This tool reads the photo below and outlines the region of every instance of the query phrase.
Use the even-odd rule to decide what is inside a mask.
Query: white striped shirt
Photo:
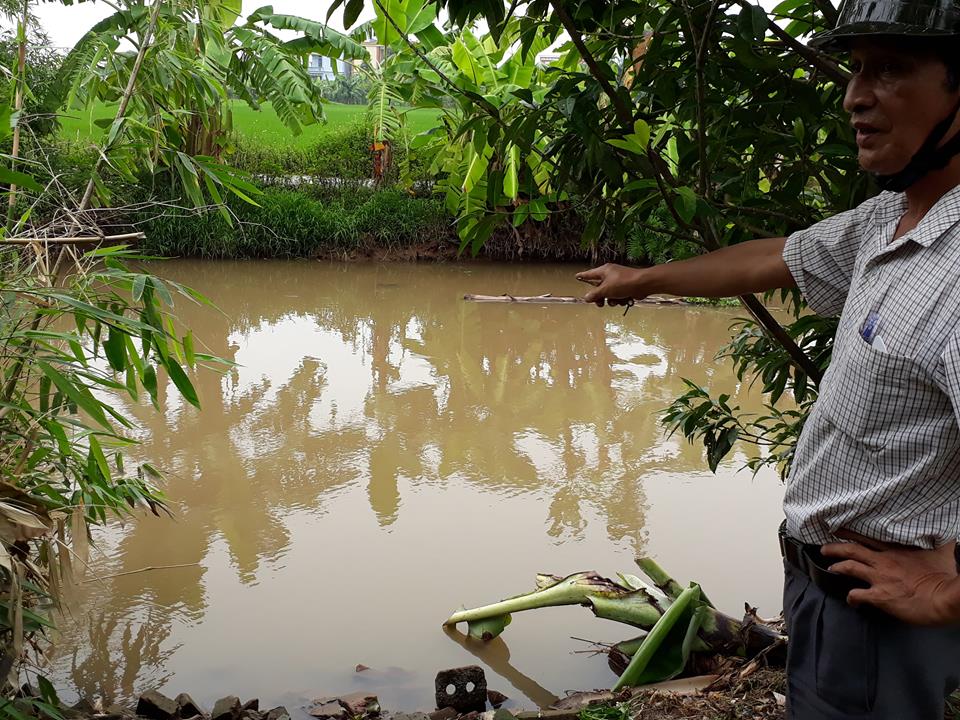
[[[932,549],[960,537],[960,193],[959,186],[943,197],[916,228],[893,242],[896,227],[907,208],[905,195],[886,192],[853,209],[789,237],[783,257],[809,305],[821,315],[841,315],[832,360],[821,386],[820,395],[802,431],[786,490],[784,505],[789,534],[807,543],[832,541],[842,527],[878,540]]]

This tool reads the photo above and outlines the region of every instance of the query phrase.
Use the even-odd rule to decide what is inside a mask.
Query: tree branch
[[[786,32],[772,19],[768,16],[767,20],[768,30],[781,41],[791,50],[801,57],[808,63],[839,84],[846,84],[850,77],[829,57],[809,47]],[[743,8],[750,8],[755,6],[748,0],[733,0]]]
[[[839,13],[829,0],[814,0],[814,3],[825,19],[830,26],[835,26],[839,19]]]
[[[574,24],[572,19],[559,0],[550,0],[550,4],[558,18],[594,77],[613,104],[619,122],[624,128],[632,129],[633,123],[633,112],[630,107],[616,91],[603,73],[599,64],[585,44],[582,35]]]
[[[143,60],[157,24],[158,18],[164,0],[155,0],[147,30],[143,38],[134,63],[128,83],[114,119],[114,125],[123,120],[128,105],[133,93]],[[120,134],[118,131],[112,142],[108,142],[100,153],[93,169],[87,186],[78,209],[81,213],[89,207],[95,187],[96,178],[106,153]]]

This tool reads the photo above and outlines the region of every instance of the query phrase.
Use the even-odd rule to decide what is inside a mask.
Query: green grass
[[[146,232],[147,239],[140,249],[149,254],[214,258],[271,258],[336,257],[377,249],[396,250],[421,244],[455,242],[450,221],[440,200],[429,198],[415,198],[399,190],[340,189],[331,191],[308,185],[301,189],[267,188],[254,206],[231,197],[227,202],[236,217],[232,227],[217,213],[163,215],[145,220],[138,226]]]
[[[344,127],[362,120],[366,112],[365,106],[330,103],[324,106],[327,122],[306,127],[300,135],[296,136],[277,118],[269,103],[265,103],[258,112],[242,102],[233,102],[233,126],[240,137],[255,140],[258,144],[302,148],[308,147],[317,140],[331,134]],[[61,117],[61,135],[64,139],[82,141],[101,136],[105,132],[94,124],[96,120],[114,117],[116,106],[96,105],[90,112],[79,115],[73,114]],[[408,127],[413,135],[429,129],[437,125],[440,111],[431,109],[412,109],[407,114]]]

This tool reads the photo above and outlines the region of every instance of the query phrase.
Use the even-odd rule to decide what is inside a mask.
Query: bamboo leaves
[[[121,453],[135,441],[124,433],[135,425],[120,409],[116,393],[126,393],[135,399],[141,388],[159,405],[158,369],[168,373],[172,385],[194,406],[200,401],[183,362],[191,367],[207,358],[195,351],[193,335],[177,330],[170,313],[178,296],[202,302],[203,297],[182,287],[132,270],[129,265],[144,258],[123,247],[100,248],[79,259],[80,266],[58,279],[57,285],[21,266],[0,265],[0,327],[5,359],[0,367],[0,584],[7,588],[0,609],[0,630],[17,645],[49,623],[44,614],[57,601],[63,578],[69,576],[71,552],[83,564],[87,555],[89,526],[142,507],[159,514],[165,498],[155,485],[162,476],[148,463],[128,468]],[[10,658],[11,646],[3,649]]]

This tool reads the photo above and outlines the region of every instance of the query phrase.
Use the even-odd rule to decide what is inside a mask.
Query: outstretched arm
[[[631,268],[619,265],[609,264],[578,274],[576,278],[595,287],[584,296],[588,302],[619,304],[629,299],[642,299],[653,294],[668,294],[680,296],[730,297],[780,288],[795,288],[796,283],[782,257],[786,238],[775,238],[748,241],[688,260],[673,262],[646,268]]]

